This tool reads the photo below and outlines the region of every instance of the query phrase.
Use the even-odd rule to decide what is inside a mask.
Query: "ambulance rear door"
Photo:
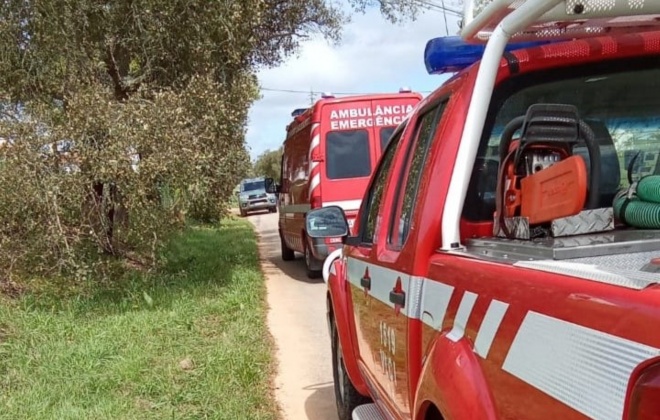
[[[375,134],[372,116],[372,102],[369,98],[357,101],[329,103],[323,106],[321,122],[321,147],[323,158],[321,173],[321,197],[323,206],[338,205],[344,209],[352,226],[354,215],[360,207],[362,196],[367,186],[372,170],[376,163],[379,152],[374,142]]]

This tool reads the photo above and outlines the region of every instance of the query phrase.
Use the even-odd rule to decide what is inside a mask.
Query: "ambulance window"
[[[361,212],[366,218],[361,220],[364,225],[361,237],[364,244],[372,244],[377,231],[379,212],[383,196],[384,195],[385,183],[391,167],[396,149],[401,137],[403,130],[400,130],[392,139],[389,145],[385,150],[382,158],[376,171],[376,174],[367,193],[365,201],[365,211]]]
[[[389,231],[389,239],[388,243],[397,249],[403,246],[409,232],[413,213],[417,199],[418,188],[430,145],[447,102],[445,101],[431,109],[421,116],[417,124],[415,138],[410,144],[407,155],[407,165],[400,174],[399,185],[395,201],[397,207],[392,216]]]
[[[371,172],[371,167],[369,145],[369,136],[367,130],[349,130],[345,131],[339,131],[329,132],[326,137],[326,171],[328,179],[341,179],[363,177],[369,176]]]
[[[287,182],[288,178],[287,174],[288,174],[287,170],[288,166],[288,161],[286,153],[283,151],[281,160],[280,173],[280,182],[281,192],[288,192],[288,184]]]
[[[381,154],[385,150],[392,134],[394,131],[396,127],[385,127],[380,130],[380,136]]]

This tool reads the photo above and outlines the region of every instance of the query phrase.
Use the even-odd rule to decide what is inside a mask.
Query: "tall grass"
[[[190,228],[170,243],[163,254],[164,264],[161,272],[149,274],[137,272],[112,285],[88,284],[75,291],[59,292],[54,288],[29,293],[15,301],[0,302],[0,419],[137,419],[160,418],[273,419],[278,415],[270,390],[271,344],[265,322],[264,281],[260,270],[255,235],[245,221],[224,221],[219,228],[201,227]]]

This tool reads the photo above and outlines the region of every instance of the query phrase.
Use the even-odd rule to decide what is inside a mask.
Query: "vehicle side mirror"
[[[346,237],[349,232],[348,223],[344,212],[342,208],[338,206],[329,206],[312,210],[307,213],[305,222],[306,224],[306,234],[311,238]]]

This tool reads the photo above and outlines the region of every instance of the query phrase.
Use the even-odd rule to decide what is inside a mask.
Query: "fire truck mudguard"
[[[335,274],[331,273],[328,283],[328,295],[327,299],[329,332],[332,333],[332,323],[334,323],[339,337],[339,341],[343,350],[344,348],[343,359],[347,374],[354,387],[363,395],[369,395],[368,389],[360,373],[356,355],[354,351],[357,341],[355,335],[355,331],[352,327],[352,319],[353,319],[351,298],[348,293],[348,285],[346,284],[344,272],[345,268],[342,260],[335,260],[333,267]]]
[[[492,396],[472,346],[464,337],[458,340],[451,339],[448,332],[438,335],[426,356],[426,360],[416,392],[415,399],[417,404],[415,412],[421,414],[426,403],[431,402],[436,406],[445,418],[454,419],[470,419],[493,420],[497,418]]]

